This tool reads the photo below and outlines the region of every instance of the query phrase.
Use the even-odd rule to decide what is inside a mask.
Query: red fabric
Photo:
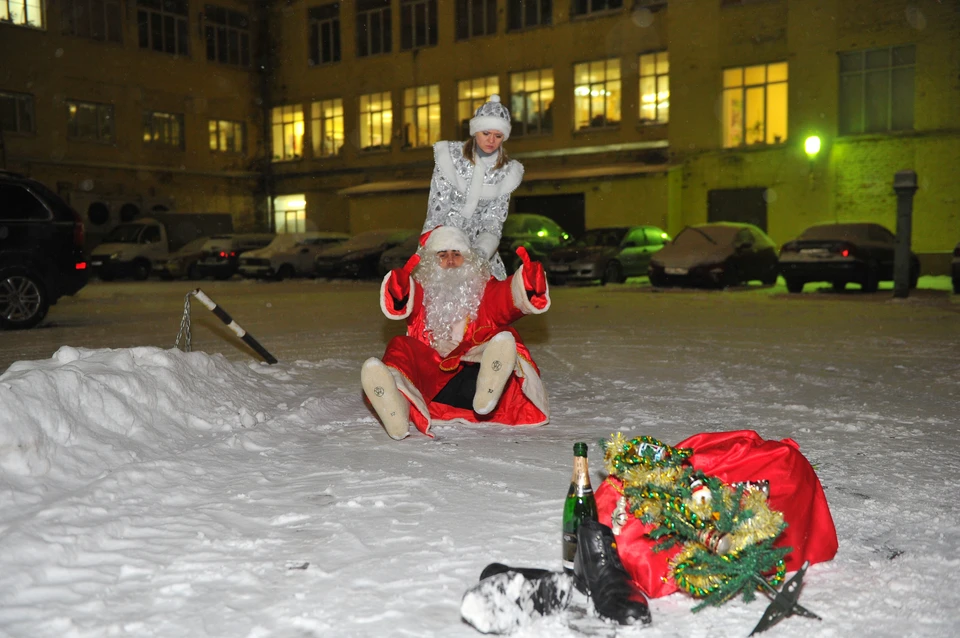
[[[796,571],[807,560],[812,564],[832,560],[838,548],[836,531],[822,487],[812,467],[793,440],[767,441],[751,430],[698,434],[678,443],[676,447],[694,449],[689,460],[692,466],[727,483],[766,480],[770,481],[769,507],[783,513],[788,525],[777,541],[776,546],[794,548],[785,558],[787,571]],[[652,550],[656,543],[644,535],[653,527],[644,525],[635,518],[630,518],[618,537],[618,551],[624,566],[639,586],[651,597],[664,596],[679,590],[669,575],[668,561],[679,549],[656,553]],[[619,494],[608,478],[596,492],[599,520],[609,526]]]
[[[531,262],[528,252],[523,246],[519,246],[516,251],[522,262],[523,281],[525,290],[530,297],[532,303],[538,308],[543,308],[546,302],[543,298],[547,288],[546,278],[543,265],[539,262]]]
[[[387,290],[390,295],[401,302],[405,302],[409,295],[411,278],[411,274],[413,270],[419,262],[420,258],[418,254],[413,254],[405,264],[404,267],[392,270],[388,279]]]

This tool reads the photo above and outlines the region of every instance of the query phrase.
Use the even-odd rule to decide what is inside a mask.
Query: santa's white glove
[[[475,241],[474,246],[475,250],[485,258],[488,260],[493,257],[497,251],[499,244],[499,239],[491,233],[485,232],[480,234]]]

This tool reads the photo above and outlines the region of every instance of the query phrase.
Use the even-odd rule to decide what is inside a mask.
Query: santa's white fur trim
[[[416,283],[411,278],[410,291],[406,305],[402,310],[398,311],[392,307],[388,307],[387,300],[393,298],[387,290],[387,284],[392,275],[392,271],[386,274],[382,281],[380,289],[380,306],[383,313],[387,318],[396,320],[405,319],[411,315],[413,309]]]
[[[494,130],[501,132],[505,141],[509,138],[512,126],[509,121],[497,116],[491,115],[486,115],[482,116],[477,116],[471,119],[469,128],[471,136],[479,132]]]
[[[527,295],[523,280],[523,265],[512,275],[511,286],[511,290],[513,301],[516,307],[526,314],[540,314],[544,313],[549,309],[551,302],[549,292],[549,285],[547,282],[545,294],[546,302],[544,308],[538,308],[532,304]]]
[[[470,245],[466,235],[458,228],[451,226],[439,226],[431,232],[424,246],[427,252],[433,253],[444,251],[453,250],[465,253],[470,250]]]

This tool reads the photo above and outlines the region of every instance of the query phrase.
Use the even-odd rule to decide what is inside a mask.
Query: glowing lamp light
[[[814,135],[807,137],[804,143],[804,149],[807,155],[811,158],[818,154],[821,148],[821,141],[819,136]]]

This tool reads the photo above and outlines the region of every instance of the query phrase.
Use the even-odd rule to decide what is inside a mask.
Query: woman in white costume
[[[503,262],[497,252],[504,222],[508,213],[511,193],[521,184],[524,170],[522,164],[507,157],[502,145],[510,136],[511,122],[509,110],[501,103],[498,95],[492,95],[489,101],[479,107],[470,121],[470,137],[466,142],[454,141],[439,141],[434,146],[435,163],[423,233],[439,226],[455,226],[466,234],[473,248],[490,260],[492,274],[502,281],[507,275]]]

